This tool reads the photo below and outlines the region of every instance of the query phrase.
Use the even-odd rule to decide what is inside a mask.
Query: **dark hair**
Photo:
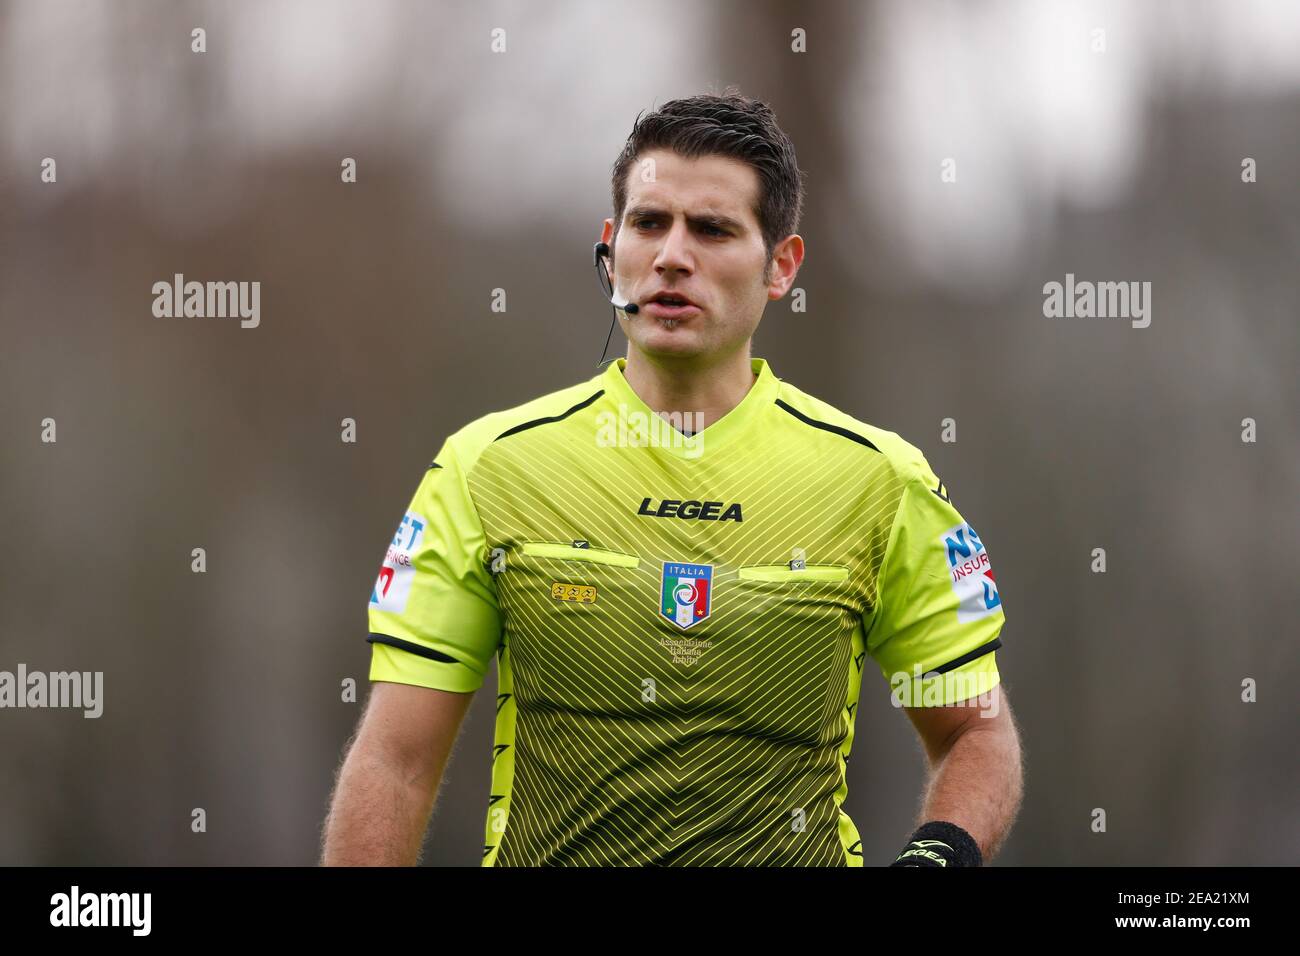
[[[741,95],[737,87],[728,86],[721,95],[704,94],[670,101],[647,115],[639,114],[627,141],[613,167],[612,186],[616,238],[627,202],[629,169],[643,152],[665,148],[691,159],[714,154],[728,156],[748,164],[758,175],[757,216],[766,250],[764,276],[766,281],[778,242],[797,231],[803,213],[804,183],[792,142],[778,124],[774,112],[764,102]]]

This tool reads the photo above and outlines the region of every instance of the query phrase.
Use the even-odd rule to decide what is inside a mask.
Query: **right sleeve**
[[[368,616],[372,658],[369,680],[411,684],[456,692],[473,692],[481,686],[500,640],[501,624],[495,581],[488,568],[485,535],[467,485],[465,475],[449,440],[427,469],[389,546],[370,598]]]

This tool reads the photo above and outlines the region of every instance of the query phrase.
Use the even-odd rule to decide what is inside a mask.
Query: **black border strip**
[[[870,441],[864,437],[838,426],[810,418],[778,398],[774,403],[808,425],[840,435],[879,452],[880,450]]]
[[[440,652],[406,640],[387,635],[375,633],[370,633],[366,639],[368,643],[381,643],[405,650],[421,657],[444,663],[460,664],[461,662],[450,656]]]
[[[539,425],[560,421],[591,404],[604,394],[603,387],[587,399],[575,405],[559,415],[541,418],[516,425],[497,436],[496,441]]]
[[[922,675],[922,679],[949,671],[1002,647],[1000,636],[987,643],[945,664],[930,670]]]

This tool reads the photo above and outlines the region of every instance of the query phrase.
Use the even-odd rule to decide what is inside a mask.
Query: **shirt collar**
[[[780,382],[765,359],[751,356],[750,365],[757,378],[740,403],[696,435],[687,437],[679,430],[692,424],[690,417],[683,421],[672,421],[656,414],[634,391],[624,376],[627,359],[620,357],[611,362],[599,378],[608,398],[616,405],[620,435],[642,436],[638,444],[682,458],[698,458],[732,440],[766,408],[775,401]]]

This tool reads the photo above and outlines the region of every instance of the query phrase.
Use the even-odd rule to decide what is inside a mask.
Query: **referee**
[[[338,777],[324,832],[323,864],[416,864],[445,764],[469,704],[496,658],[498,696],[482,865],[862,866],[860,835],[843,807],[863,671],[874,663],[921,738],[932,768],[911,838],[902,823],[899,855],[874,862],[904,866],[977,866],[993,857],[1014,820],[1021,794],[1020,747],[994,658],[1005,615],[986,549],[920,451],[898,435],[859,421],[780,379],[750,345],[767,303],[789,292],[802,261],[802,181],[793,146],[767,105],[732,91],[672,101],[638,118],[612,173],[614,218],[605,220],[596,258],[630,346],[590,380],[472,421],[447,438],[423,476],[389,546],[368,606],[372,691]]]

